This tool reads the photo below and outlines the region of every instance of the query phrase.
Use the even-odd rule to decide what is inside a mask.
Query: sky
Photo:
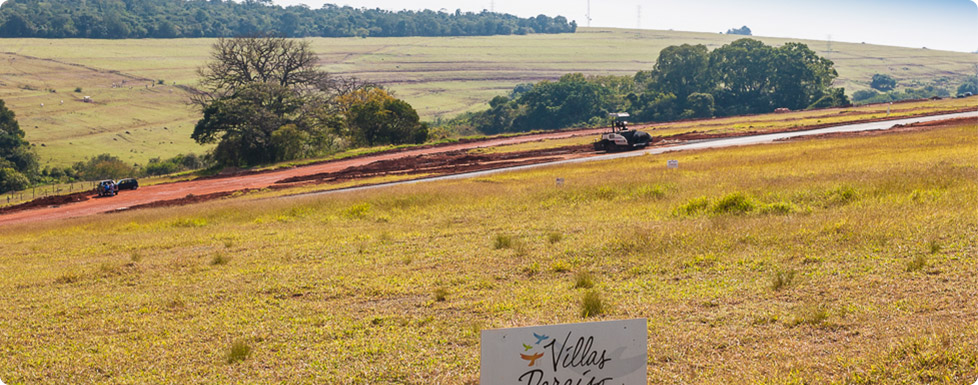
[[[978,51],[978,0],[669,0],[590,0],[590,26],[708,32],[722,32],[745,25],[757,36],[765,36],[838,41],[970,52]],[[303,0],[274,0],[275,4],[284,6],[304,4],[312,8],[320,8],[325,2],[343,6],[404,10],[427,9],[450,12],[457,10],[478,12],[484,9],[526,17],[539,15],[560,16],[577,21],[579,26],[587,26],[588,0]]]

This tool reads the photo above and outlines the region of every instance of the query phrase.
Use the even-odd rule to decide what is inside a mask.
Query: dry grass
[[[62,222],[6,227],[0,234],[0,308],[0,375],[7,384],[38,383],[474,383],[478,379],[479,329],[583,321],[646,317],[649,321],[649,383],[929,383],[968,384],[978,378],[978,322],[977,309],[978,181],[978,125],[854,138],[824,139],[542,168],[492,176],[313,197],[259,200],[249,196],[179,208],[144,210]],[[229,366],[230,341],[245,339],[251,355]],[[575,289],[574,271],[601,277],[592,289]],[[585,310],[583,295],[598,289],[603,311]],[[716,210],[717,202],[726,201],[754,203],[753,210]],[[905,263],[916,255],[926,255],[926,268],[908,273]],[[796,272],[778,291],[771,288],[778,272]],[[496,235],[511,237],[510,247],[495,247]],[[212,266],[214,253],[224,253],[231,262]],[[665,170],[665,159],[679,159],[682,169]],[[574,182],[555,188],[554,174]],[[696,201],[705,202],[699,210],[679,210]],[[791,210],[763,210],[778,203]]]

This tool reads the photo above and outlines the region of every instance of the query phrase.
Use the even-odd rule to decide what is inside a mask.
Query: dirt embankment
[[[79,192],[67,195],[58,195],[43,197],[27,202],[7,207],[0,208],[0,215],[10,213],[44,207],[56,207],[67,204],[85,201],[91,199],[95,194],[94,190]]]
[[[442,174],[453,174],[522,165],[541,163],[564,159],[576,154],[586,154],[594,152],[590,145],[581,145],[546,149],[516,152],[478,154],[465,150],[458,150],[441,153],[425,154],[372,162],[364,165],[351,167],[339,171],[300,176],[283,179],[276,182],[280,184],[291,183],[327,183],[337,181],[393,175]]]

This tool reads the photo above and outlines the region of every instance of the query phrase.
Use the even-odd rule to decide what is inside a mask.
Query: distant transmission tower
[[[636,27],[637,29],[641,29],[642,28],[641,15],[641,10],[642,8],[640,4],[639,6],[638,4],[636,13],[637,15],[637,22]]]
[[[827,51],[826,56],[828,60],[831,60],[832,46],[832,37],[830,33],[827,37]]]
[[[587,11],[586,15],[587,25],[589,27],[591,27],[591,15],[590,0],[588,0],[587,3]]]

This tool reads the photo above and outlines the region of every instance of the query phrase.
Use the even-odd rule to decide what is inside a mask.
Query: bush
[[[30,186],[30,182],[28,178],[13,168],[7,167],[2,167],[0,170],[0,193],[22,190]]]

